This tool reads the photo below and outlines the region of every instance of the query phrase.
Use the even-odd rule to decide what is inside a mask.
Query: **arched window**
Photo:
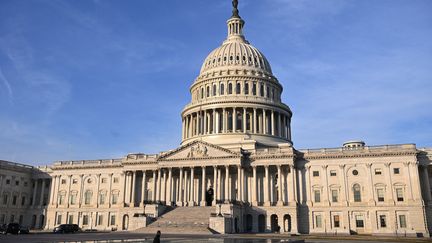
[[[201,91],[201,99],[205,98],[204,97],[204,89],[202,86]]]
[[[252,88],[252,95],[254,95],[255,97],[256,93],[256,84],[254,81]]]
[[[88,205],[90,204],[92,196],[92,191],[88,190],[85,192],[84,198],[85,196],[85,204]]]
[[[236,86],[236,94],[240,94],[241,92],[241,87],[240,83],[237,83]]]
[[[213,86],[213,96],[216,96],[217,91],[217,87],[215,83]]]
[[[220,85],[220,95],[224,95],[224,85],[222,82]]]
[[[245,95],[248,95],[249,93],[249,86],[248,82],[245,82],[245,87],[244,88],[245,92],[244,90]]]
[[[361,188],[359,184],[354,184],[353,187],[354,202],[361,202]]]
[[[232,94],[233,89],[232,84],[233,83],[229,83],[228,86],[228,94]]]
[[[207,86],[207,90],[206,97],[209,97],[210,95],[210,88],[211,87]]]

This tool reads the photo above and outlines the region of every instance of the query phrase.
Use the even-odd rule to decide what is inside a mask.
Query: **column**
[[[204,134],[207,134],[208,133],[207,124],[207,110],[204,110]]]
[[[50,204],[53,205],[54,203],[54,196],[55,188],[57,181],[57,176],[53,176],[52,179],[50,193]]]
[[[38,180],[36,179],[34,179],[34,183],[33,196],[32,203],[32,207],[35,207],[36,203],[36,195]]]
[[[263,120],[262,125],[262,129],[263,133],[262,131],[263,134],[267,134],[267,127],[268,129],[266,118],[266,113],[265,109],[263,109],[262,120]]]
[[[162,173],[162,169],[158,169],[157,183],[157,187],[156,192],[157,190],[156,199],[157,201],[161,201],[161,185]]]
[[[329,185],[328,184],[328,175],[327,170],[328,166],[327,165],[323,165],[322,168],[324,173],[323,173],[324,175],[323,180],[324,178],[323,187],[323,193],[324,198],[323,202],[327,205],[329,204],[329,200],[328,189]]]
[[[82,200],[84,192],[83,188],[84,186],[84,178],[83,180],[84,175],[82,173],[80,176],[80,180],[81,186],[80,184],[79,199],[79,204],[80,208],[82,204]],[[59,180],[57,192],[59,191],[59,187],[61,183],[61,181]],[[55,200],[57,201],[56,206],[58,203],[58,199]],[[124,201],[124,196],[123,198],[123,203]]]
[[[285,205],[287,201],[286,200],[286,178],[287,174],[286,173],[286,169],[282,169],[281,179],[282,185],[281,183],[282,193],[282,200],[281,198],[283,205]],[[301,182],[299,186],[300,190],[300,194],[301,192]],[[300,204],[301,202],[301,196],[299,196]]]
[[[240,189],[240,191],[241,201],[244,202],[246,201],[245,197],[245,193],[246,187],[245,183],[244,168],[241,168],[241,178],[240,183],[241,181],[240,186],[241,184]]]
[[[274,136],[275,136],[275,125],[274,112],[275,111],[271,110],[271,135]]]
[[[142,207],[144,204],[146,200],[145,193],[146,195],[146,171],[144,170],[141,172],[143,173],[142,178],[141,195],[141,201],[140,206]]]
[[[195,205],[194,196],[194,167],[191,167],[191,171],[190,184],[189,201],[189,206],[193,206]]]
[[[344,202],[344,205],[347,205],[347,200],[348,198],[346,194],[347,194],[346,185],[346,179],[345,170],[344,172],[345,165],[339,165],[340,170],[339,175],[340,175],[339,178],[341,185],[342,186],[340,195],[341,197],[340,199],[343,204]]]
[[[308,206],[311,206],[312,202],[311,193],[312,195],[311,190],[310,173],[311,166],[305,166],[306,176],[306,186],[307,202],[306,202]],[[291,166],[290,164],[290,169],[292,172]],[[291,199],[289,199],[289,201],[294,201]],[[290,190],[287,192],[290,193]],[[291,194],[293,194],[292,191]],[[342,177],[344,177],[343,175]]]
[[[281,181],[282,176],[281,169],[281,165],[277,165],[278,175],[278,181],[277,179],[278,187],[278,198],[277,205],[279,206],[283,206],[282,195],[282,179]]]
[[[236,122],[237,118],[236,109],[237,108],[233,107],[232,119],[233,127],[232,125],[233,129],[233,133],[235,133],[237,129],[237,124]]]
[[[172,199],[172,193],[173,195],[172,190],[173,186],[172,179],[172,168],[170,168],[172,167],[168,168],[168,186],[166,187],[167,193],[167,199],[166,199],[168,203],[168,205],[172,205],[172,201],[175,201],[173,200]]]
[[[109,176],[109,187],[107,200],[108,202],[108,206],[111,207],[111,202],[112,204],[111,197],[112,187],[113,181],[112,179],[113,173],[110,173]]]
[[[96,207],[99,207],[99,198],[100,184],[100,180],[101,174],[97,174],[97,184],[96,199],[95,197],[96,201]]]
[[[136,171],[132,171],[132,180],[131,189],[127,192],[130,193],[131,193],[130,202],[130,204],[133,206],[131,207],[135,207],[135,192],[136,176]]]
[[[366,165],[367,169],[367,178],[368,186],[370,193],[368,196],[369,196],[369,202],[374,205],[375,203],[375,192],[373,184],[372,171],[372,167],[371,169],[372,164],[371,163],[367,163]]]
[[[223,133],[227,133],[227,119],[228,121],[227,115],[226,108],[223,108]]]
[[[269,165],[265,165],[264,167],[265,171],[264,186],[264,206],[271,206],[270,202],[269,183]]]
[[[183,169],[181,166],[179,174],[179,189],[177,193],[178,195],[178,200],[177,205],[179,206],[183,206],[183,201],[182,203],[183,199],[182,201],[183,193],[182,194],[183,190]]]
[[[217,199],[217,168],[216,166],[212,167],[214,168],[213,179],[213,190],[214,194],[213,197],[213,201],[212,205],[215,206],[217,202],[216,197]]]
[[[223,198],[222,189],[222,177],[221,170],[222,169],[218,168],[217,173],[218,177],[217,181],[218,189],[217,188],[218,193],[217,198],[219,202],[220,200],[220,204]]]
[[[422,181],[423,181],[424,187],[426,191],[425,192],[426,199],[426,203],[430,203],[431,201],[432,195],[431,197],[430,183],[429,178],[428,169],[427,165],[425,165],[420,168],[422,168],[423,180],[419,180]]]
[[[278,136],[281,137],[282,137],[281,121],[281,113],[278,113]]]
[[[201,196],[201,200],[200,205],[202,206],[206,206],[206,188],[207,190],[206,185],[206,168],[204,165],[202,168],[202,177],[201,181],[202,185]]]
[[[257,113],[256,108],[253,108],[253,133],[255,133],[256,135],[257,131]]]
[[[212,134],[216,134],[217,133],[216,130],[216,122],[217,124],[216,119],[216,109],[213,109],[212,117],[213,123],[212,130]]]
[[[246,108],[243,108],[243,132],[246,133],[247,131],[247,119],[246,115],[247,117],[247,112]]]
[[[188,201],[188,174],[187,170],[184,170],[184,183],[183,200],[183,205],[186,206]]]
[[[153,175],[152,180],[153,178],[152,193],[152,200],[154,204],[156,201],[156,183],[157,185],[156,178],[156,170],[153,170]]]
[[[70,195],[71,191],[72,179],[72,175],[67,176],[69,177],[68,189],[66,197],[67,205],[68,208],[70,205]]]
[[[129,203],[130,199],[130,178],[130,173],[128,170],[126,173],[125,171],[124,184],[124,192],[123,203],[125,204]]]
[[[167,204],[167,175],[168,171],[165,169],[163,169],[163,179],[161,191],[161,201],[165,203],[166,206]]]
[[[40,197],[39,206],[43,206],[44,193],[45,185],[46,181],[45,183],[45,179],[42,179],[41,192]]]
[[[225,184],[224,182],[225,186],[225,203],[229,203],[230,202],[229,189],[229,166],[225,166]]]
[[[386,178],[387,181],[386,182],[389,189],[387,192],[388,197],[390,202],[394,204],[393,191],[393,187],[391,177],[391,163],[385,163],[385,167],[386,167],[388,172]]]
[[[216,115],[216,129],[215,133],[218,134],[220,130],[220,115],[218,111],[216,110],[215,109]]]
[[[252,202],[253,200],[252,205],[254,206],[258,206],[257,199],[257,167],[255,166],[251,167],[253,168],[253,179],[252,196]]]
[[[241,182],[241,167],[239,164],[237,167],[237,192],[236,199],[237,201],[241,201],[241,185],[242,187]]]
[[[183,141],[185,137],[184,133],[185,135],[185,120],[186,119],[182,118],[182,139]]]

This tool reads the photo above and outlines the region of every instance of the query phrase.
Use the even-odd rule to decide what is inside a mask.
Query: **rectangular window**
[[[14,223],[15,219],[15,215],[12,214],[10,217],[10,223]]]
[[[396,194],[398,203],[399,202],[404,201],[403,190],[402,188],[396,188]]]
[[[4,224],[5,222],[5,214],[1,214],[0,217],[0,224]]]
[[[57,216],[57,220],[56,224],[61,224],[62,220],[62,215],[60,214],[58,215]]]
[[[334,215],[334,226],[335,228],[339,228],[340,226],[340,216],[338,215]]]
[[[26,205],[25,204],[25,198],[26,200],[25,196],[22,196],[21,205],[22,206]]]
[[[384,189],[380,189],[382,188],[378,189],[377,190],[377,196],[378,202],[384,202]]]
[[[65,200],[63,199],[65,199],[65,195],[59,195],[59,204],[62,205],[63,205]]]
[[[6,184],[9,185],[10,183],[10,179],[6,179]]]
[[[254,81],[252,88],[252,95],[254,95],[255,97],[256,93],[256,84]]]
[[[66,184],[66,179],[62,179],[61,182],[61,184]]]
[[[331,192],[332,198],[332,202],[338,202],[338,191],[336,190],[332,190]]]
[[[77,198],[76,194],[71,194],[70,199],[70,203],[71,205],[75,205],[76,203],[76,198]]]
[[[19,181],[17,179],[15,182],[16,186],[19,186]]]
[[[116,216],[115,215],[111,215],[111,221],[110,219],[111,223],[110,221],[111,225],[115,225],[116,223]]]
[[[359,215],[358,215],[354,218],[356,218],[356,227],[359,228],[363,228],[364,226],[363,216]]]
[[[376,168],[378,169],[375,169],[375,175],[381,175],[382,174],[382,170],[380,168]]]
[[[99,203],[100,204],[102,205],[105,204],[105,200],[106,196],[105,194],[100,194]]]
[[[118,194],[113,194],[112,197],[112,204],[117,204],[118,200]]]
[[[8,201],[8,196],[9,195],[5,194],[3,196],[3,204],[6,205],[7,205]]]
[[[386,228],[386,216],[384,215],[380,215],[379,217],[380,227],[382,228]]]
[[[249,95],[249,83],[246,82],[244,87],[244,91],[245,95]]]
[[[13,196],[12,205],[16,205],[17,201],[17,196]]]
[[[399,215],[399,224],[400,228],[405,228],[407,227],[406,220],[406,216],[404,215]]]
[[[314,190],[314,196],[315,202],[320,202],[320,190]]]
[[[28,186],[28,182],[26,182],[28,181],[24,182],[24,186],[27,187]]]
[[[103,215],[99,214],[101,215],[98,215],[98,225],[103,225]]]
[[[118,183],[119,182],[119,178],[118,177],[114,177],[113,181],[114,183]]]
[[[107,178],[102,178],[102,183],[107,183]]]
[[[320,215],[316,215],[315,220],[316,218],[316,228],[321,228],[322,226],[322,216]]]
[[[68,222],[69,224],[73,224],[73,215],[69,215]]]
[[[395,168],[393,169],[394,173],[395,174],[400,174],[400,169],[399,168]]]
[[[88,215],[84,215],[83,218],[83,225],[88,225],[88,219],[89,221]]]
[[[330,172],[330,176],[337,176],[336,170],[331,170]]]
[[[318,177],[319,175],[319,171],[313,171],[313,177]]]
[[[77,179],[73,179],[72,182],[73,184],[77,184],[78,182],[78,180]]]

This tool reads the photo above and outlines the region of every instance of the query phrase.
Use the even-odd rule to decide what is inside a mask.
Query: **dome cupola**
[[[190,104],[186,105],[182,113],[183,127],[182,140],[183,144],[199,139],[228,148],[238,147],[247,144],[275,146],[282,143],[288,143],[292,145],[291,138],[291,130],[290,126],[292,113],[288,106],[281,102],[282,87],[272,72],[269,62],[261,52],[247,41],[243,33],[245,22],[239,15],[238,7],[238,1],[233,0],[233,14],[227,21],[228,35],[222,45],[212,51],[206,58],[203,64],[199,75],[193,83],[190,89],[192,99]]]

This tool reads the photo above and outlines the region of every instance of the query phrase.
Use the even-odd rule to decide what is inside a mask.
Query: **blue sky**
[[[117,158],[131,152],[155,153],[178,147],[181,137],[181,125],[180,110],[190,101],[189,89],[207,54],[222,43],[226,35],[226,19],[230,17],[231,0],[211,0],[164,1],[156,0],[93,0],[29,0],[25,1],[1,0],[0,5],[0,159],[40,165],[62,160]],[[247,39],[268,57],[275,74],[284,87],[283,100],[294,111],[292,126],[295,148],[337,147],[349,139],[362,139],[370,145],[404,143],[416,143],[418,147],[432,146],[432,1],[426,0],[240,0],[240,14],[246,21],[245,32]]]

